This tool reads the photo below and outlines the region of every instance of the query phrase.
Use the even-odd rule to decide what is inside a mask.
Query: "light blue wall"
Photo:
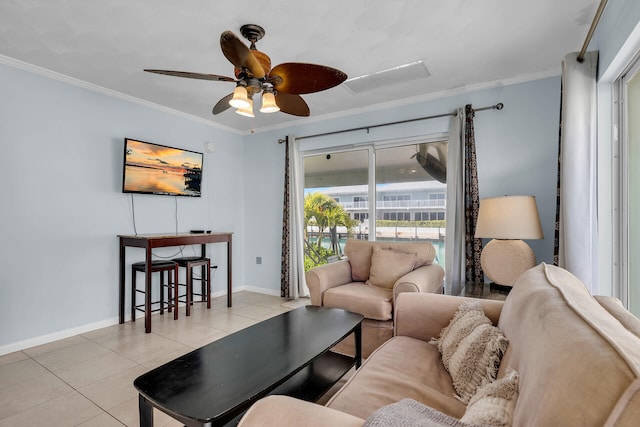
[[[131,197],[121,193],[123,138],[128,137],[203,152],[205,142],[214,142],[218,150],[204,155],[203,198],[138,195],[134,196],[137,231],[143,233],[175,231],[176,200],[180,230],[208,228],[235,232],[234,251],[238,256],[234,266],[234,277],[238,284],[244,283],[243,264],[243,226],[236,213],[243,211],[243,185],[242,136],[200,123],[8,66],[0,65],[0,181],[3,187],[0,220],[0,350],[10,350],[10,345],[48,336],[55,337],[112,323],[117,320],[118,246],[117,234],[133,233]],[[214,284],[214,292],[225,290],[226,249],[211,245],[211,256],[221,260]],[[143,260],[142,250],[130,249],[129,262]]]
[[[350,115],[346,117],[301,125],[285,129],[246,136],[244,145],[246,210],[245,215],[246,246],[245,271],[247,285],[262,288],[278,294],[280,280],[281,232],[283,189],[284,147],[276,142],[287,134],[301,136],[450,112],[469,103],[481,107],[503,101],[505,108],[501,111],[485,111],[477,113],[475,123],[480,197],[488,197],[509,194],[529,194],[536,195],[545,237],[542,241],[529,241],[539,261],[552,262],[555,218],[557,163],[557,149],[560,91],[560,78],[556,77],[506,86],[385,110]],[[301,141],[301,149],[306,150],[443,133],[448,131],[450,118],[444,118],[373,129],[305,140]],[[262,256],[262,265],[256,265],[255,256]]]
[[[0,64],[0,162],[0,180],[4,189],[0,220],[0,351],[25,342],[113,323],[117,316],[117,234],[133,232],[130,196],[120,193],[122,142],[124,136],[201,151],[205,142],[215,142],[217,151],[205,154],[203,197],[199,199],[178,198],[179,229],[201,228],[234,231],[234,284],[279,295],[284,147],[276,142],[288,134],[300,136],[448,112],[469,103],[477,107],[504,102],[504,111],[479,112],[475,120],[481,197],[519,193],[536,195],[543,224],[544,240],[530,242],[539,261],[552,261],[560,77],[501,87],[411,105],[307,123],[280,130],[243,136]],[[590,49],[600,51],[600,74],[618,71],[621,54],[640,20],[640,1],[620,0],[608,3]],[[447,132],[449,119],[439,119],[303,141],[303,148],[311,149]],[[138,233],[175,230],[175,198],[156,196],[134,196]],[[611,142],[611,95],[609,82],[599,86],[599,134],[601,165],[609,161]],[[222,261],[214,283],[214,291],[223,292],[226,273]],[[211,247],[214,259],[224,259],[224,249]],[[611,186],[602,178],[598,185],[603,196]],[[604,231],[600,246],[610,244],[611,234]],[[142,255],[132,252],[129,261],[141,259]],[[611,207],[600,205],[601,216]],[[261,266],[255,263],[256,255],[263,258]],[[604,262],[601,272],[611,267]]]
[[[640,21],[640,2],[636,0],[619,0],[615,1],[609,1],[598,24],[596,32],[589,47],[589,50],[599,50],[599,71],[600,75],[607,71],[615,60],[629,36],[636,27]]]

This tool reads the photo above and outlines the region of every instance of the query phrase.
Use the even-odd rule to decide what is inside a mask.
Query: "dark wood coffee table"
[[[314,402],[354,366],[361,367],[361,326],[363,316],[339,309],[311,306],[305,306],[269,319],[222,338],[148,372],[135,380],[134,385],[139,392],[140,426],[153,426],[153,406],[188,426],[222,426],[236,421],[255,401],[269,394],[283,394]],[[356,338],[356,358],[349,357],[328,351],[353,331]]]

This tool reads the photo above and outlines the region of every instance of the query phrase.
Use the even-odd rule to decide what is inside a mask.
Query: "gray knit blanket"
[[[363,427],[480,427],[467,424],[455,418],[440,412],[413,399],[406,398],[398,402],[380,408],[373,413],[365,422]]]

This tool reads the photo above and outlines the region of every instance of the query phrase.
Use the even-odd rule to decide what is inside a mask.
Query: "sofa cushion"
[[[439,339],[435,341],[442,356],[443,364],[452,377],[454,387],[462,400],[466,403],[476,392],[478,388],[495,380],[497,376],[500,361],[508,345],[508,341],[500,331],[492,325],[490,319],[486,317],[479,301],[472,300],[462,303],[447,327],[443,328]]]
[[[412,399],[405,398],[398,402],[388,405],[377,410],[366,420],[362,427],[462,427],[473,427],[470,425],[448,415],[442,413],[432,408]]]
[[[377,320],[388,320],[392,319],[392,291],[387,289],[371,286],[361,282],[353,282],[343,285],[328,289],[323,296],[323,306],[328,307],[339,308],[363,315],[365,318]]]
[[[639,389],[640,363],[640,339],[627,330],[596,301],[578,279],[566,270],[542,263],[519,277],[506,300],[499,321],[499,326],[510,341],[510,356],[503,362],[520,373],[519,394],[514,416],[514,425],[556,425],[560,419],[564,425],[596,426],[611,425],[626,425],[623,420],[640,415]]]
[[[396,336],[385,343],[374,352],[338,392],[332,397],[327,406],[364,419],[368,418],[375,410],[405,398],[414,399],[448,415],[459,418],[464,414],[465,405],[455,397],[451,378],[442,365],[440,354],[436,347],[424,341],[408,337]]]
[[[517,398],[519,374],[515,371],[510,369],[504,377],[480,388],[478,390],[471,399],[461,420],[466,423],[495,427],[504,427],[512,425],[514,411]]]
[[[376,245],[373,249],[369,279],[366,282],[367,284],[392,290],[395,283],[399,278],[405,275],[413,270],[415,266],[417,258],[416,253],[408,253],[390,249],[384,249]]]

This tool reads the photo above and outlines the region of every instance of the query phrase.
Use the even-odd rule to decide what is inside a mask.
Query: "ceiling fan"
[[[283,63],[271,68],[271,60],[266,54],[257,50],[255,44],[265,35],[265,29],[252,23],[240,27],[241,35],[251,42],[249,47],[231,31],[224,31],[220,37],[220,43],[223,54],[235,67],[235,78],[213,74],[153,69],[143,69],[147,72],[187,78],[237,83],[234,92],[222,98],[213,108],[212,113],[216,115],[234,106],[238,114],[253,117],[253,96],[262,92],[262,105],[259,111],[266,113],[281,111],[296,116],[310,116],[309,106],[300,95],[322,91],[338,85],[348,78],[344,72],[331,67],[313,64],[291,62]]]

